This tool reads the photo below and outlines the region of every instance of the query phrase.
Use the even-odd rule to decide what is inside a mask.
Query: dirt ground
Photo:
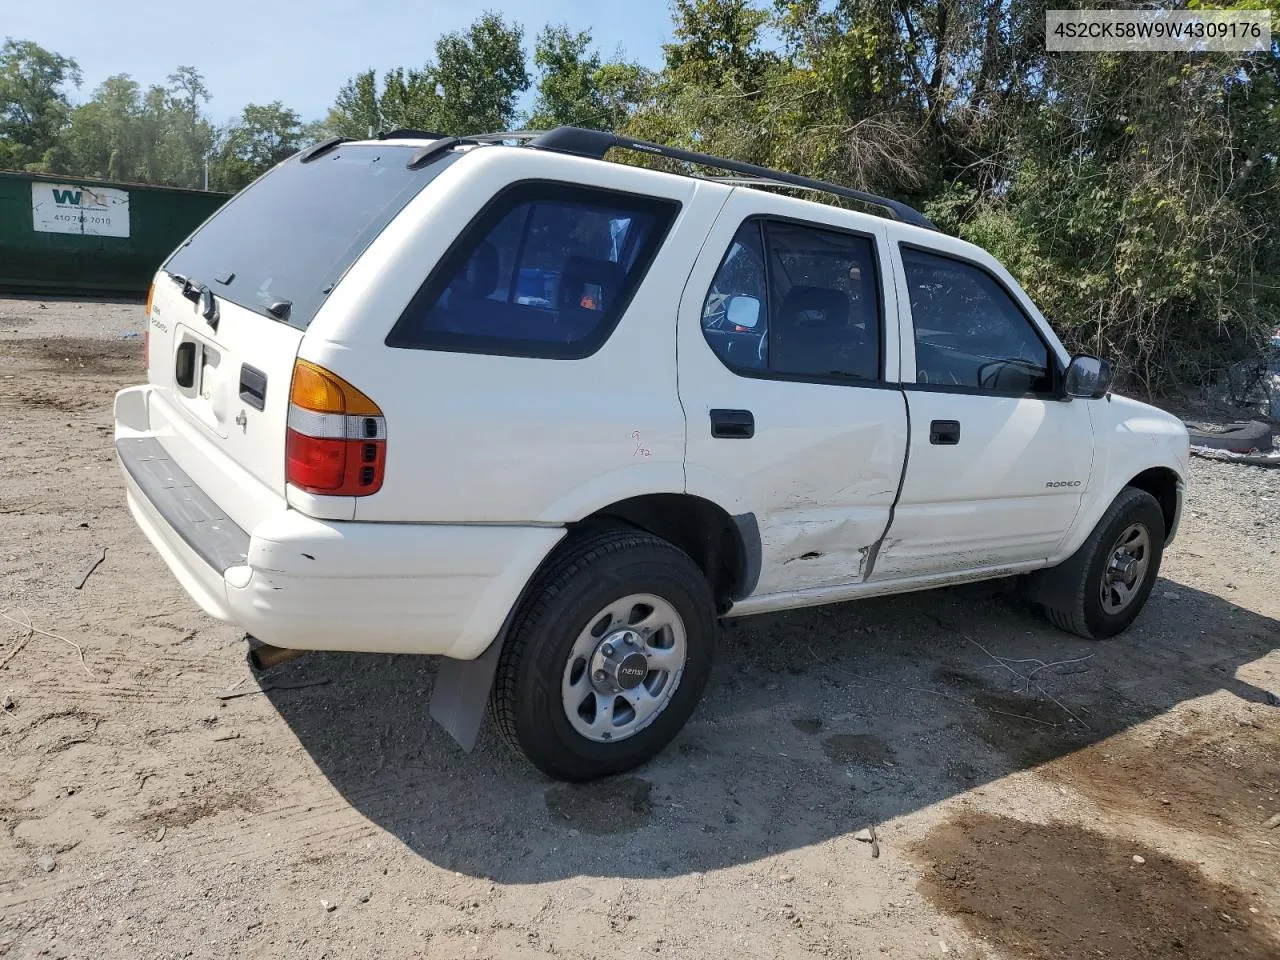
[[[16,957],[596,957],[801,958],[1274,959],[1280,956],[1280,829],[1265,826],[1280,804],[1280,472],[1197,461],[1185,519],[1148,608],[1125,636],[1096,645],[1054,630],[999,582],[738,621],[727,627],[704,705],[673,746],[634,775],[582,788],[551,783],[484,734],[475,753],[464,756],[426,714],[436,666],[423,658],[313,654],[254,680],[237,630],[201,615],[145,541],[127,513],[111,441],[112,392],[141,378],[141,305],[0,300],[0,612],[65,640],[0,622],[0,954]],[[79,590],[75,585],[105,547],[106,557]]]

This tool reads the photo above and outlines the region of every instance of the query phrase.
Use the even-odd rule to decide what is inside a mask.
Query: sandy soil
[[[683,957],[1242,958],[1280,957],[1280,829],[1263,825],[1280,807],[1280,471],[1197,462],[1185,522],[1148,608],[1126,636],[1097,645],[1055,631],[998,583],[764,617],[730,626],[703,707],[668,752],[631,776],[583,788],[550,783],[485,734],[474,755],[462,755],[426,715],[435,664],[413,657],[312,655],[253,680],[238,632],[199,613],[137,531],[125,508],[110,436],[112,391],[141,378],[140,305],[0,300],[0,612],[66,638],[54,640],[0,619],[0,954],[25,957]],[[105,547],[106,559],[78,590],[79,577]],[[877,852],[855,834],[874,827]]]

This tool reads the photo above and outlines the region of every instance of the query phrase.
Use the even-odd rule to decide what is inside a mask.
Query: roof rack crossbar
[[[610,149],[619,149],[659,156],[680,162],[747,175],[770,183],[761,185],[795,187],[829,194],[883,208],[899,221],[933,230],[938,229],[928,218],[910,206],[899,201],[835,184],[747,163],[629,138],[606,132],[572,127],[561,127],[529,138],[526,132],[505,135],[509,139],[529,139],[529,146],[602,160]]]

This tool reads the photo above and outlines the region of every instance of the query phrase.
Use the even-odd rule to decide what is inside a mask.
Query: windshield
[[[265,316],[275,316],[300,329],[305,329],[342,275],[413,196],[458,157],[450,153],[419,171],[405,167],[419,147],[378,144],[343,145],[305,164],[292,159],[269,172],[227,203],[171,256],[163,269],[210,287],[217,295]]]

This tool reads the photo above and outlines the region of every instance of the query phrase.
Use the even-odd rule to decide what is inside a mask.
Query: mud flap
[[[472,751],[478,738],[501,652],[506,636],[505,624],[500,634],[479,657],[472,660],[462,660],[445,657],[441,658],[429,707],[430,716],[468,753]]]

